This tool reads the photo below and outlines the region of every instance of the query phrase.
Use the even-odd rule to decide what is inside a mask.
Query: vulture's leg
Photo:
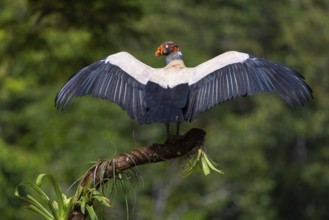
[[[176,136],[179,136],[180,124],[181,123],[177,123],[176,126],[177,126],[176,129]]]
[[[166,126],[167,136],[168,138],[170,135],[170,125],[171,124],[167,123],[164,125]]]

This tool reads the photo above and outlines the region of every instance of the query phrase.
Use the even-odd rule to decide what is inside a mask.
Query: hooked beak
[[[163,55],[163,46],[161,46],[163,45],[159,46],[155,53],[155,56],[158,57],[162,55]]]

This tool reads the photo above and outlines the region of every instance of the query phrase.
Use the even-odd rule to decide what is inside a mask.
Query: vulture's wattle
[[[195,67],[185,67],[178,45],[170,41],[162,44],[156,51],[156,56],[165,55],[167,64],[164,68],[153,68],[143,63],[127,52],[120,52],[109,56],[84,68],[71,77],[56,96],[55,105],[59,108],[65,108],[74,96],[90,95],[111,101],[117,104],[127,111],[128,115],[142,124],[156,122],[165,123],[168,129],[170,123],[180,123],[184,121],[192,121],[200,113],[216,105],[240,96],[249,96],[259,92],[277,92],[292,107],[295,103],[302,105],[312,99],[312,90],[305,82],[303,76],[296,71],[275,63],[240,52],[232,51],[224,53]]]

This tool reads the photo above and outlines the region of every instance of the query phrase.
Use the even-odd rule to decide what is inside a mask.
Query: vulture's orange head
[[[155,53],[155,56],[158,57],[162,55],[168,55],[173,52],[179,51],[179,46],[175,43],[172,41],[168,41],[163,43],[158,47],[158,48]]]

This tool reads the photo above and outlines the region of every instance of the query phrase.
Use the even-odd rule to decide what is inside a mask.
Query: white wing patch
[[[222,54],[195,67],[185,67],[183,63],[175,65],[168,64],[165,68],[153,68],[143,63],[134,57],[130,54],[126,52],[121,52],[108,56],[104,63],[110,63],[119,67],[128,74],[134,78],[141,83],[146,85],[148,81],[154,82],[165,88],[172,88],[180,84],[188,83],[190,85],[194,84],[209,74],[228,65],[245,61],[249,58],[249,54],[234,51],[230,51]]]
[[[197,82],[209,74],[228,65],[236,63],[240,63],[243,62],[249,58],[249,54],[234,51],[230,51],[219,55],[210,60],[207,61],[199,65],[194,68],[192,68],[192,76],[190,76],[189,85],[191,85]]]
[[[138,81],[143,84],[146,84],[150,79],[150,77],[151,73],[155,71],[155,69],[143,63],[127,52],[121,52],[114,54],[107,57],[107,58],[104,63],[110,63],[119,67],[128,74],[132,77],[136,79]]]

